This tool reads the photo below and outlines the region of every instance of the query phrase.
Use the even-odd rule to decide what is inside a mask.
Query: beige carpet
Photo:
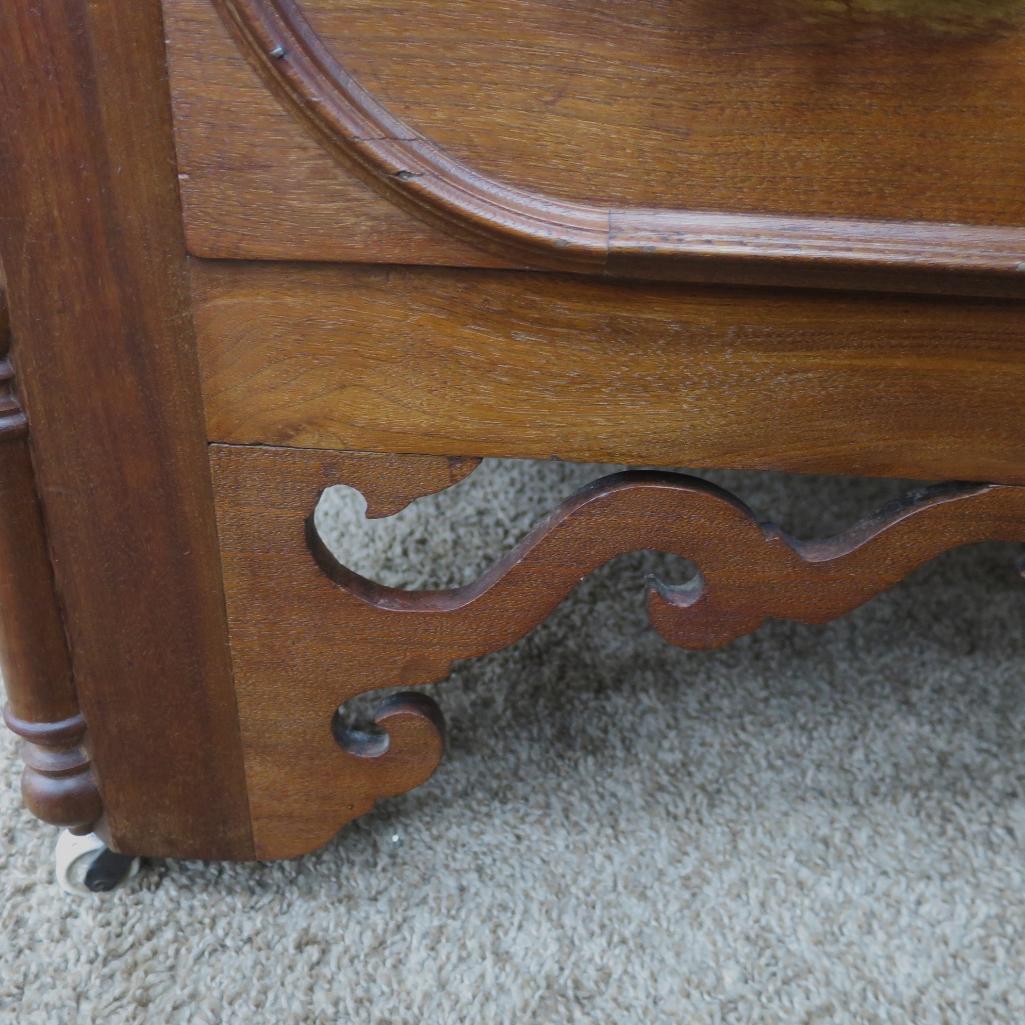
[[[544,627],[508,651],[461,667],[437,692],[450,721],[450,756],[434,779],[418,792],[388,802],[321,851],[293,863],[256,865],[156,864],[114,898],[69,899],[50,882],[53,832],[21,811],[16,800],[17,766],[9,737],[0,746],[0,1019],[20,1025],[130,1022],[429,1025],[812,1023],[1021,1024],[1025,1019],[1025,586],[1013,571],[1013,547],[987,546],[950,555],[846,620],[823,629],[777,623],[717,654],[673,651],[645,627],[641,596],[643,574],[662,559],[631,555],[589,579]],[[388,580],[448,582],[480,567],[595,468],[510,463],[487,465],[458,491],[423,505],[364,540],[361,566]],[[836,528],[896,493],[892,483],[716,474],[757,509],[804,535]],[[352,519],[352,502],[344,495],[323,509],[325,529],[340,533]],[[357,539],[350,528],[338,544],[348,553]]]

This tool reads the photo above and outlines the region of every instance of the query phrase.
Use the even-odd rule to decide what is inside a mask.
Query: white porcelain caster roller
[[[61,889],[66,893],[77,896],[108,892],[118,888],[138,873],[141,859],[110,851],[101,839],[93,833],[78,835],[62,829],[56,845],[55,856],[56,879]]]

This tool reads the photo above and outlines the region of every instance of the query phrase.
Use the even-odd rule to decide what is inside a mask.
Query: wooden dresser
[[[541,621],[584,576],[621,552],[654,547],[694,560],[702,576],[687,586],[651,585],[651,622],[670,642],[699,649],[724,644],[772,617],[822,623],[857,606],[945,549],[991,538],[1025,541],[1025,2],[1014,0],[36,0],[0,4],[5,69],[0,78],[0,245],[9,318],[0,402],[0,601],[8,725],[24,739],[26,805],[38,815],[132,855],[241,859],[290,857],[315,848],[376,801],[424,782],[443,755],[440,711],[414,687],[444,678],[452,662],[507,646]],[[346,483],[366,495],[369,516],[387,516],[464,478],[482,457],[553,458],[647,466],[728,467],[962,481],[925,488],[833,540],[800,543],[758,520],[733,497],[693,477],[644,468],[602,479],[567,499],[479,582],[447,592],[409,592],[365,579],[336,561],[318,535],[311,514],[326,487]],[[353,728],[338,709],[359,694],[398,687],[368,731]]]

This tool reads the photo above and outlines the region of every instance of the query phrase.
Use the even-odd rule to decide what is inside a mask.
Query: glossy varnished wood
[[[658,3],[573,11],[538,0],[490,4],[419,4],[395,10],[337,0],[205,0],[214,4],[264,82],[341,162],[394,202],[499,256],[528,264],[622,276],[863,286],[1021,294],[1025,235],[1015,171],[1024,141],[1005,127],[1008,81],[1019,73],[1024,32],[1008,10],[981,2],[942,24],[894,4],[882,17],[831,17],[805,0],[767,5]],[[205,74],[199,56],[211,32],[171,33],[176,62],[181,65],[179,131],[186,149],[220,151],[224,134],[190,139],[190,90]],[[389,109],[392,86],[416,115],[439,103],[427,128]],[[600,114],[586,120],[566,93],[584,79]],[[516,60],[500,58],[508,20],[515,19]],[[174,18],[203,16],[183,0],[168,0]],[[487,95],[467,104],[466,89],[484,75]],[[492,56],[485,65],[466,58],[478,48]],[[644,125],[634,146],[618,136]],[[461,67],[469,78],[457,91],[451,86]],[[661,88],[639,81],[657,69]],[[360,259],[386,259],[367,249]],[[406,261],[429,262],[411,250]],[[285,255],[273,246],[261,256]]]
[[[193,290],[209,437],[216,441],[377,450],[573,459],[676,466],[761,467],[809,472],[1018,481],[1025,479],[1025,434],[1021,428],[1025,387],[1025,318],[1018,303],[612,283],[546,274],[417,269],[209,263],[193,261]]]
[[[256,848],[259,857],[291,856],[325,841],[336,828],[383,798],[423,781],[437,766],[442,740],[434,710],[403,701],[377,723],[391,738],[361,739],[337,730],[335,709],[362,692],[440,681],[453,663],[510,645],[544,619],[586,575],[622,553],[651,547],[693,561],[702,574],[686,586],[648,585],[648,605],[653,624],[670,642],[689,648],[714,648],[755,629],[768,617],[820,624],[852,610],[944,550],[986,539],[1025,540],[1025,487],[955,484],[927,490],[827,541],[798,543],[756,517],[733,496],[695,478],[655,471],[627,472],[599,480],[566,500],[476,582],[448,591],[407,591],[378,584],[343,567],[319,539],[312,511],[325,487],[342,482],[365,493],[371,517],[398,510],[403,502],[461,480],[472,464],[422,457],[216,446],[211,450]]]
[[[75,682],[102,788],[110,841],[127,852],[208,857],[246,857],[251,848],[213,512],[187,294],[158,0],[52,0],[10,0],[0,6],[5,69],[0,78],[0,246],[9,289],[15,366],[29,422],[34,465],[70,647]]]

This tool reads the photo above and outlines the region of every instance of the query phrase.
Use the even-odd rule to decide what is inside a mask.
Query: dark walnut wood
[[[102,808],[97,784],[83,746],[84,723],[79,712],[71,665],[51,568],[40,504],[38,500],[27,439],[27,421],[14,389],[14,371],[8,356],[9,335],[6,302],[0,290],[0,662],[7,699],[3,718],[8,727],[22,738],[23,773],[22,792],[26,807],[46,822],[78,829],[93,826],[101,816]]]
[[[81,714],[62,721],[41,723],[26,721],[15,716],[10,704],[4,708],[3,721],[8,728],[22,739],[21,752],[25,767],[22,779],[22,796],[26,808],[43,821],[78,832],[102,829],[101,818],[103,806],[98,787],[84,743],[86,727]]]
[[[953,477],[1025,483],[1025,434],[1022,430],[1022,397],[1025,393],[1025,315],[1016,302],[733,289],[588,280],[569,276],[426,268],[345,267],[193,261],[193,290],[209,437],[216,441],[443,454],[575,459],[646,465],[760,468],[937,479]]]
[[[0,5],[5,71],[0,77],[0,249],[7,280],[19,388],[30,422],[35,473],[74,666],[74,682],[103,791],[108,841],[128,853],[245,858],[251,847],[207,459],[187,296],[159,0],[10,0]],[[74,719],[61,731],[60,744],[70,743],[81,725]],[[68,697],[63,715],[70,720],[76,711]]]
[[[599,480],[563,503],[477,582],[453,590],[409,592],[372,582],[339,564],[320,540],[311,517],[324,487],[341,482],[364,492],[371,517],[397,510],[402,503],[462,478],[472,464],[432,458],[217,446],[211,450],[256,851],[259,857],[290,857],[323,842],[343,823],[368,809],[374,802],[430,776],[440,758],[441,738],[434,711],[405,699],[377,719],[391,743],[339,742],[332,725],[337,707],[366,691],[430,683],[445,678],[453,661],[478,656],[513,643],[544,619],[587,574],[622,553],[651,547],[695,562],[702,576],[686,586],[650,585],[647,599],[653,624],[668,641],[689,648],[714,648],[755,629],[768,617],[822,624],[862,604],[941,552],[987,539],[1025,540],[1025,487],[955,484],[929,488],[828,541],[799,542],[756,520],[744,504],[720,489],[691,477],[655,471],[632,471]]]
[[[391,16],[354,0],[210,0],[267,86],[343,165],[392,202],[450,234],[514,264],[624,277],[1024,294],[1025,221],[1015,172],[1025,138],[1004,125],[1007,82],[1020,74],[1025,27],[1002,11],[940,26],[911,11],[884,30],[853,31],[851,18],[831,19],[807,4],[681,3],[605,4],[588,15],[529,0],[516,4],[414,4]],[[202,71],[221,38],[189,0],[167,0],[181,95],[177,117],[187,159],[236,165],[223,151],[231,132],[265,131],[245,116],[221,132],[207,132],[191,102],[209,84]],[[195,243],[201,255],[337,256],[301,239],[247,253],[219,247],[216,231]],[[364,48],[361,65],[377,84],[382,79],[433,127],[423,128],[394,114],[346,63]],[[483,169],[457,152],[472,147],[458,127],[484,116],[475,136],[507,158],[485,154]],[[525,185],[568,144],[574,147],[550,193]],[[186,184],[193,206],[209,204],[219,186],[188,171]],[[569,119],[551,107],[576,109],[584,74],[594,117]],[[502,24],[516,42],[515,56],[500,60]],[[611,195],[584,200],[613,168]],[[466,54],[491,51],[485,89],[481,65]],[[637,80],[654,69],[666,80],[647,90]],[[623,192],[647,196],[648,206],[615,200]],[[465,89],[480,89],[488,100],[467,105]],[[973,102],[965,105],[963,81],[972,76]],[[277,225],[280,210],[266,210],[257,216]],[[573,53],[588,55],[573,79]],[[419,60],[396,60],[395,53],[413,49]],[[743,186],[727,199],[722,184]],[[467,77],[460,90],[452,87],[461,70]],[[358,258],[380,260],[368,246]],[[505,174],[487,173],[498,160]],[[681,194],[692,205],[673,208]]]

